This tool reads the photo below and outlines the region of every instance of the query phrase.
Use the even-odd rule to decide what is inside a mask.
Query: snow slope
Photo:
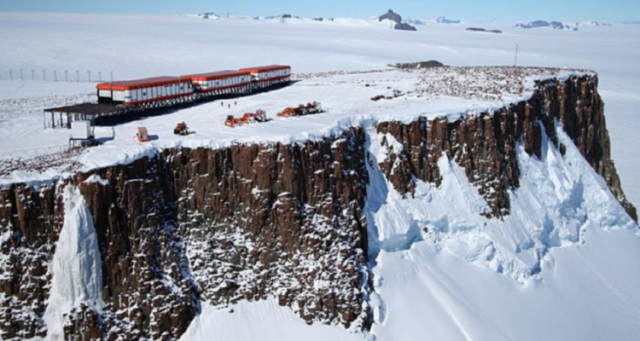
[[[363,340],[364,336],[359,333],[350,333],[339,327],[316,324],[309,326],[288,308],[279,306],[276,299],[271,298],[266,301],[251,302],[242,301],[230,309],[217,309],[205,303],[202,304],[202,313],[194,320],[181,340],[210,340],[212,336],[219,340],[296,340],[319,341],[329,340],[342,341],[350,341]]]
[[[640,332],[640,299],[637,288],[638,282],[637,260],[640,256],[640,244],[636,235],[626,230],[613,231],[590,227],[585,230],[584,242],[572,247],[552,250],[542,268],[543,279],[533,279],[521,284],[491,270],[475,266],[446,253],[438,253],[434,244],[428,241],[416,243],[408,250],[396,252],[382,252],[378,260],[380,277],[378,289],[384,303],[381,325],[374,325],[373,332],[379,340],[540,340],[635,340]]]

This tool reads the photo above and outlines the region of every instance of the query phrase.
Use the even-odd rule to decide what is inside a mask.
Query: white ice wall
[[[64,222],[50,269],[52,276],[52,284],[44,318],[48,328],[47,339],[52,340],[62,340],[63,335],[64,315],[82,303],[99,310],[104,306],[101,298],[102,288],[101,260],[98,245],[98,241],[91,213],[78,188],[69,184],[64,191]]]

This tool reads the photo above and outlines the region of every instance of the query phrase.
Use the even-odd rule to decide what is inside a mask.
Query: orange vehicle
[[[297,111],[297,108],[289,107],[287,108],[285,108],[282,112],[278,113],[277,112],[277,116],[284,117],[298,116],[302,115]]]
[[[185,122],[180,122],[182,123],[178,123],[174,129],[174,134],[179,135],[189,135],[190,133],[188,127]]]
[[[234,127],[237,125],[242,125],[242,118],[236,118],[232,115],[228,115],[226,119],[224,124],[229,127]]]
[[[266,113],[264,110],[258,109],[255,113],[251,113],[245,114],[245,116],[249,115],[249,116],[252,121],[259,122],[266,122],[267,120]]]
[[[224,124],[229,127],[233,127],[251,123],[258,122],[266,122],[267,120],[266,114],[264,110],[259,109],[254,113],[245,113],[242,117],[236,118],[231,115],[227,116]]]
[[[146,127],[139,127],[136,135],[137,139],[141,142],[147,142],[150,140],[149,137]]]
[[[284,117],[298,116],[302,116],[312,114],[322,113],[323,111],[320,103],[315,101],[305,104],[307,105],[301,104],[297,107],[290,107],[286,108],[281,112],[277,114],[277,116]]]

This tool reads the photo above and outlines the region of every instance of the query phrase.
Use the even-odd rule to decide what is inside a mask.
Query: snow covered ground
[[[12,69],[15,80],[20,69],[25,69],[25,78],[29,78],[30,70],[47,70],[49,81],[55,69],[60,80],[65,69],[73,80],[75,69],[86,80],[86,70],[92,70],[94,79],[100,70],[104,79],[112,71],[115,79],[184,74],[278,63],[292,65],[294,73],[342,70],[360,70],[383,69],[390,63],[435,59],[452,66],[513,65],[515,45],[519,44],[518,64],[553,67],[565,67],[595,70],[600,76],[600,91],[605,100],[613,153],[627,195],[634,204],[640,205],[640,180],[634,172],[640,165],[640,155],[630,147],[640,145],[640,120],[634,111],[640,104],[640,99],[635,90],[640,88],[640,68],[636,67],[640,56],[640,28],[635,26],[585,27],[576,33],[549,29],[523,30],[512,28],[510,24],[476,23],[472,26],[503,30],[503,35],[464,31],[464,25],[435,24],[421,27],[419,32],[396,31],[369,19],[342,19],[332,22],[289,20],[204,20],[178,16],[172,16],[0,13],[0,99],[24,98],[26,94],[66,95],[90,93],[92,83],[8,81],[8,70]],[[63,148],[68,132],[42,133],[41,110],[46,105],[38,105],[30,109],[20,110],[23,120],[1,125],[0,153],[3,158],[46,153],[42,148],[53,146]],[[307,89],[308,98],[295,98],[295,102],[314,100],[318,96],[316,91]],[[29,136],[18,146],[11,144],[20,136]],[[5,123],[12,115],[0,112],[0,120]],[[257,107],[269,105],[252,99]],[[55,103],[64,103],[64,99],[56,98]],[[17,129],[5,128],[14,125],[22,127]],[[209,126],[220,123],[214,120]]]
[[[598,177],[570,145],[564,158],[547,145],[542,161],[533,160],[520,150],[519,160],[523,176],[521,187],[512,193],[513,215],[502,221],[486,219],[479,215],[484,203],[455,164],[441,160],[442,191],[421,183],[415,199],[402,199],[373,169],[368,208],[375,291],[372,302],[377,320],[370,335],[351,334],[339,328],[315,325],[310,327],[272,301],[238,304],[233,313],[206,307],[182,339],[203,340],[215,334],[227,339],[297,340],[302,339],[344,339],[411,340],[415,339],[456,340],[628,340],[640,336],[640,269],[640,239],[632,223]],[[515,45],[519,43],[518,65],[594,69],[600,76],[600,92],[604,100],[613,153],[626,194],[635,205],[640,206],[639,147],[640,67],[640,26],[584,27],[580,31],[520,30],[501,24],[472,24],[483,28],[503,30],[503,34],[467,32],[462,25],[421,25],[418,32],[393,31],[375,22],[346,20],[331,23],[308,21],[199,20],[185,17],[0,13],[0,159],[52,152],[41,149],[65,145],[69,131],[43,129],[41,108],[84,98],[94,89],[90,82],[7,81],[7,70],[49,70],[90,70],[114,73],[116,79],[193,73],[268,64],[291,64],[295,73],[320,72],[338,70],[381,70],[391,63],[435,59],[452,66],[513,65]],[[378,102],[369,101],[371,96],[415,90],[418,74],[395,72],[348,74],[302,81],[288,88],[241,99],[230,108],[212,103],[97,131],[108,143],[76,159],[88,168],[114,163],[114,154],[121,163],[175,144],[216,146],[245,141],[289,141],[322,136],[355,124],[384,118],[409,119],[419,114],[451,115],[485,109],[518,98],[519,93],[490,100],[438,98],[427,102],[415,94]],[[284,119],[232,129],[223,126],[223,117],[264,108],[272,118],[281,108],[313,100],[321,101],[328,113],[315,116]],[[146,146],[132,139],[137,126],[146,126],[156,139]],[[177,138],[170,131],[178,121],[186,121],[198,134]],[[370,151],[380,157],[375,134],[369,131]]]

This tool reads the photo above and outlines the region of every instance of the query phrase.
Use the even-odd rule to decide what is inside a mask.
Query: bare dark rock
[[[470,27],[465,29],[467,30],[465,31],[480,32],[484,32],[500,34],[503,32],[500,30],[489,30],[482,28]]]
[[[431,60],[427,61],[417,62],[401,63],[397,63],[389,66],[392,66],[401,69],[422,69],[431,68],[442,67],[446,66],[442,63],[438,61],[434,60]]]
[[[417,29],[413,26],[408,23],[403,22],[401,16],[393,11],[394,10],[389,9],[389,11],[385,14],[379,17],[379,21],[388,20],[389,20],[396,23],[395,24],[394,29],[398,30],[417,31]]]
[[[605,180],[611,190],[631,217],[637,221],[637,210],[625,197],[610,154],[610,143],[605,123],[603,102],[597,92],[597,76],[570,77],[566,82],[548,81],[539,83],[536,91],[530,100],[513,105],[490,114],[486,113],[464,117],[452,122],[445,118],[429,120],[421,118],[409,124],[398,122],[386,122],[378,125],[378,133],[389,134],[404,146],[400,153],[390,153],[386,160],[378,160],[381,169],[387,178],[401,194],[412,194],[414,186],[413,177],[439,185],[441,180],[437,163],[439,157],[444,154],[465,169],[467,177],[492,208],[486,215],[498,218],[509,214],[510,202],[508,191],[519,187],[519,171],[515,152],[517,141],[522,140],[527,154],[541,158],[544,135],[564,154],[566,148],[560,145],[555,134],[555,121],[559,121],[585,158]]]
[[[394,28],[394,29],[398,30],[413,31],[417,31],[417,28],[407,23],[397,23]]]
[[[384,19],[390,20],[398,24],[402,22],[402,17],[398,14],[393,11],[394,10],[389,9],[387,13],[384,14],[379,17],[379,21],[381,21],[386,20]]]
[[[550,28],[562,30],[567,30],[571,29],[569,25],[566,25],[561,22],[553,21],[548,22],[548,21],[541,20],[537,20],[529,23],[527,24],[518,23],[513,27],[526,29],[541,28],[548,27]],[[573,30],[577,31],[577,27]]]

